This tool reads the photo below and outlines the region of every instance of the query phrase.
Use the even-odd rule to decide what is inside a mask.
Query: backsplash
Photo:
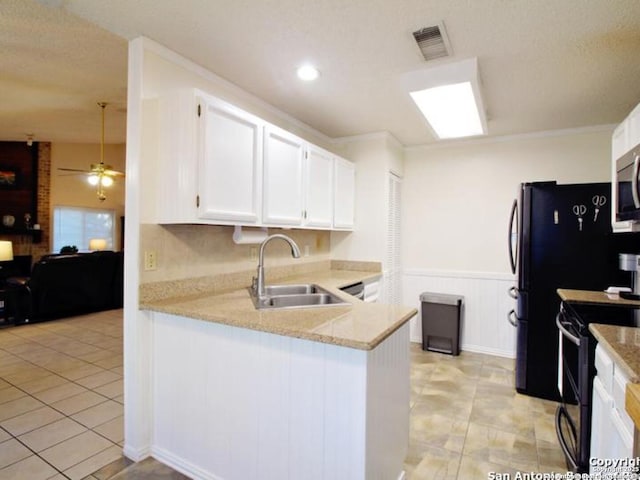
[[[140,282],[144,283],[191,278],[250,270],[257,268],[257,259],[251,259],[251,248],[256,248],[260,245],[236,245],[232,238],[234,227],[230,226],[200,225],[172,225],[140,224],[140,257],[143,262],[145,251],[155,251],[157,255],[157,270],[145,271],[141,264]],[[277,239],[267,246],[265,256],[265,266],[278,266],[296,263],[310,263],[330,259],[330,232],[311,230],[287,230],[270,228],[268,234],[283,233],[291,237],[299,245],[302,255],[300,259],[292,258],[288,244]],[[308,246],[309,255],[304,256]]]

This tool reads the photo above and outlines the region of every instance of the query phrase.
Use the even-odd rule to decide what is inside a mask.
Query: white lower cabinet
[[[636,430],[633,422],[626,412],[624,398],[628,377],[615,363],[601,345],[598,345],[596,351],[596,367],[598,371],[593,383],[590,457],[595,460],[590,466],[590,474],[603,473],[596,460],[632,458],[634,455]]]
[[[364,296],[363,300],[369,303],[373,303],[378,301],[380,293],[381,280],[375,280],[371,281],[364,281]]]

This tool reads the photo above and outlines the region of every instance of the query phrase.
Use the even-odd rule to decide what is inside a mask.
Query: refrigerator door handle
[[[636,155],[634,159],[634,163],[632,179],[632,193],[634,204],[636,209],[640,209],[640,193],[638,190],[639,185],[638,178],[640,171],[640,156]]]
[[[508,291],[508,295],[515,300],[519,299],[518,298],[518,293],[519,291],[517,287],[515,286],[511,286]]]
[[[519,230],[518,207],[518,199],[514,199],[511,210],[510,215],[508,237],[509,258],[512,272],[514,275],[516,272],[516,262],[517,258],[518,248],[517,242],[519,241]],[[514,232],[513,230],[514,224],[515,221],[516,233],[516,239],[515,252],[514,249],[514,243],[513,238]]]
[[[516,313],[515,310],[512,309],[508,314],[508,320],[510,324],[514,327],[517,327],[518,325],[518,318]]]

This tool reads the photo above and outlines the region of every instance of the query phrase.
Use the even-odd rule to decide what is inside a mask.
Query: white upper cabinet
[[[627,151],[637,146],[640,142],[640,104],[638,104],[630,114],[627,119],[627,139],[628,143],[627,147]]]
[[[333,227],[336,229],[353,229],[355,222],[355,166],[353,163],[336,156],[334,166],[334,187],[335,191],[334,198],[334,212]]]
[[[305,205],[303,217],[304,217],[303,224],[309,227],[328,228],[332,228],[334,196],[333,180],[334,164],[333,156],[328,152],[313,145],[308,145],[306,151],[304,173],[304,185]]]
[[[158,147],[153,170],[149,172],[140,172],[144,175],[155,177],[154,189],[147,193],[155,196],[153,217],[157,223],[193,223],[197,221],[195,208],[196,199],[197,139],[196,131],[197,115],[195,98],[193,89],[177,90],[171,94],[158,98],[157,102],[150,100],[145,101],[144,110],[147,115],[157,118],[157,131],[145,130],[146,135],[155,135]],[[157,106],[157,111],[152,114],[151,110]]]
[[[627,135],[628,131],[627,127],[629,122],[624,121],[616,127],[612,135],[612,157],[615,167],[615,161],[626,153],[628,149],[628,143]]]
[[[263,223],[270,225],[298,226],[302,225],[303,209],[303,194],[302,187],[304,152],[304,141],[291,133],[268,124],[265,128],[264,137],[263,192]]]
[[[630,150],[640,144],[640,104],[638,104],[624,120],[617,126],[612,135],[612,160],[614,162],[624,155]]]
[[[296,227],[301,228],[350,230],[354,225],[355,178],[354,164],[230,104],[197,89],[183,89],[144,104],[145,114],[157,117],[156,130],[146,133],[157,137],[157,160],[154,170],[144,174],[155,177],[155,188],[147,193],[155,196],[154,211],[147,214],[159,224],[183,223]]]
[[[207,220],[214,220],[226,223],[258,224],[260,220],[260,185],[262,162],[262,136],[264,121],[227,103],[201,93],[198,97],[199,114],[198,185],[198,217]]]

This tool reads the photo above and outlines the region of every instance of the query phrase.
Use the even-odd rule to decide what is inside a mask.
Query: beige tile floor
[[[409,452],[405,462],[405,470],[410,480],[460,479],[487,479],[489,472],[508,473],[515,479],[515,472],[553,472],[566,473],[566,465],[555,434],[554,417],[557,403],[517,394],[514,385],[514,360],[463,351],[457,356],[422,351],[419,345],[411,344],[411,400]]]
[[[133,465],[123,457],[122,310],[116,310],[71,318],[0,329],[0,480],[78,479],[99,480],[184,479],[188,478],[151,459]],[[412,345],[410,445],[405,467],[409,480],[436,479],[486,479],[490,471],[504,473],[566,471],[553,426],[555,403],[516,394],[513,385],[513,360],[466,352],[456,357],[421,350],[419,345]]]
[[[84,316],[0,329],[0,479],[32,480],[47,479],[81,479],[115,462],[122,463],[123,425],[122,310],[115,310]]]

